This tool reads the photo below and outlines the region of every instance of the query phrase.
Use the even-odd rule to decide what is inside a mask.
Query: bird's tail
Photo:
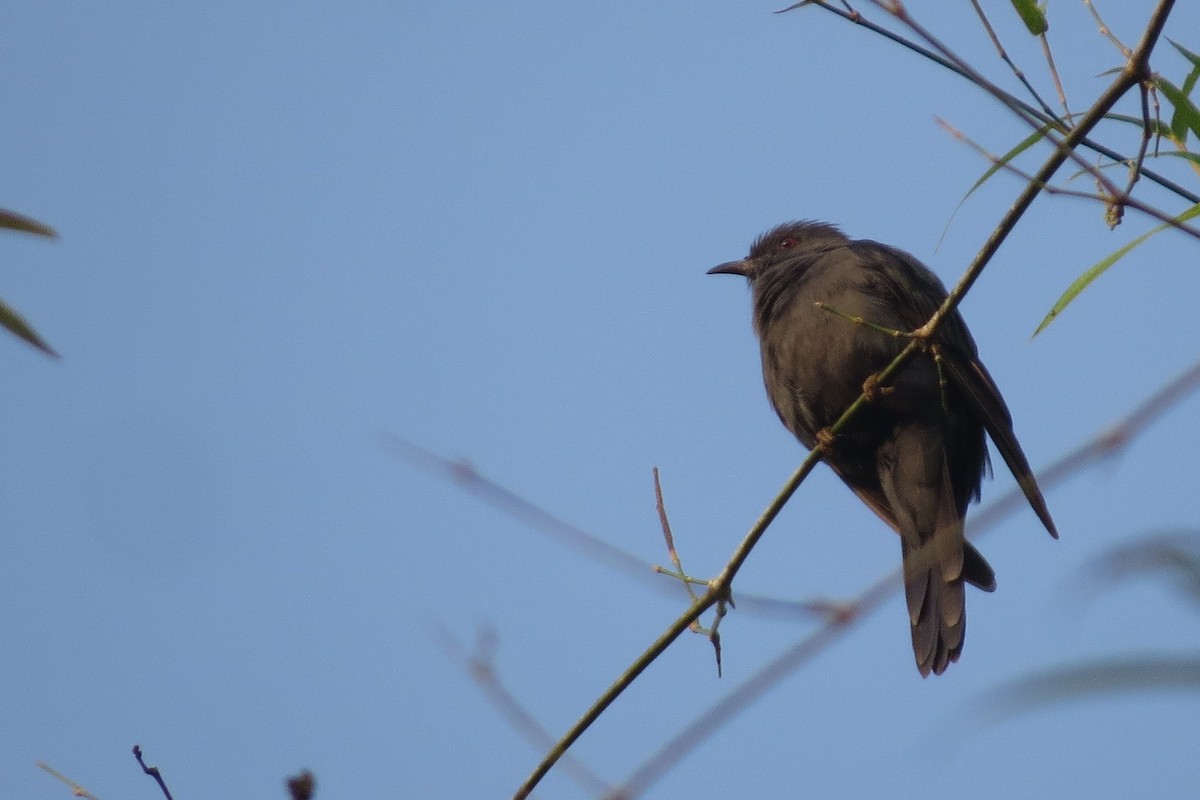
[[[892,494],[902,545],[904,582],[915,658],[921,675],[941,674],[951,662],[957,661],[963,647],[965,628],[964,561],[972,583],[980,579],[991,580],[990,575],[978,575],[980,563],[990,572],[975,550],[967,562],[962,513],[954,496],[948,469],[939,438],[924,431],[910,430],[900,440],[892,470],[884,482],[884,491]]]
[[[963,577],[963,549],[961,543],[961,523],[959,523],[957,554],[949,551],[954,549],[953,543],[938,547],[936,536],[922,545],[913,546],[908,536],[902,536],[905,591],[911,624],[912,643],[917,666],[922,676],[942,673],[951,662],[957,661],[962,650],[965,634],[965,589]]]

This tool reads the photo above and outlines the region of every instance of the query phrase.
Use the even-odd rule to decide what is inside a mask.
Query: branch
[[[851,12],[838,8],[823,0],[806,0],[783,9],[775,13],[784,13],[806,5],[815,5],[909,50],[967,80],[973,80],[970,72],[961,68],[952,61],[927,48],[865,18],[857,11]],[[1008,93],[998,87],[993,87],[995,91],[1004,97],[1003,102],[1011,107],[1016,107],[1040,121],[1041,125],[1050,125],[1061,131],[1064,127],[1062,121]],[[1142,173],[1146,178],[1191,203],[1200,203],[1200,196],[1157,172],[1143,168]],[[1085,136],[1078,144],[1117,162],[1129,162],[1131,158],[1099,142]]]
[[[610,796],[628,800],[641,794],[682,758],[766,692],[839,639],[853,623],[878,608],[902,587],[902,568],[897,568],[878,579],[845,605],[846,613],[829,617],[824,625],[794,644],[698,717],[670,740],[627,778]],[[1160,388],[1121,419],[1082,445],[1058,459],[1037,475],[1038,484],[1047,489],[1058,485],[1084,468],[1117,454],[1148,427],[1200,386],[1200,364],[1199,360],[1176,378]],[[1015,487],[972,516],[969,522],[972,538],[1024,504],[1024,496],[1019,487]]]

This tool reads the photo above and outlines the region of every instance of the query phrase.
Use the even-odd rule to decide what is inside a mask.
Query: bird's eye
[[[779,250],[785,250],[790,249],[798,245],[800,241],[795,237],[785,237],[779,244]]]

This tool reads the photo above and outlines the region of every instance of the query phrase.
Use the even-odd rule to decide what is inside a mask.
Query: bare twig
[[[315,778],[312,772],[308,770],[304,770],[296,776],[289,777],[285,783],[292,800],[311,800],[315,792]]]
[[[648,562],[609,543],[602,538],[552,514],[481,473],[466,461],[446,458],[394,434],[383,433],[382,442],[397,455],[434,474],[448,479],[491,506],[545,533],[554,540],[576,549],[585,555],[633,577],[661,593],[677,598],[675,587],[657,576],[658,569]],[[738,610],[780,618],[811,620],[823,616],[823,611],[808,604],[750,593],[739,594]]]
[[[959,303],[1036,197],[1087,134],[1101,121],[1115,103],[1131,88],[1139,83],[1148,73],[1148,58],[1161,34],[1174,0],[1161,0],[1152,13],[1142,38],[1130,61],[1113,82],[1080,120],[1057,145],[1055,150],[1036,173],[990,236],[946,301],[921,331],[931,333]],[[915,31],[932,44],[937,41],[917,25]]]
[[[1016,77],[1024,86],[1031,96],[1038,104],[1044,114],[1050,117],[1055,116],[1052,110],[1029,81],[1024,73],[1010,58],[989,21],[978,0],[970,0],[986,32],[997,50],[999,56],[1010,68]]]
[[[834,6],[824,0],[807,0],[782,9],[778,13],[784,13],[808,5],[814,5],[868,30],[929,60],[967,80],[972,80],[971,75],[950,60],[927,48],[867,19],[858,11],[848,12]],[[1142,173],[1146,178],[1183,199],[1193,203],[1200,203],[1200,195],[1151,169],[1144,168]],[[1050,125],[1061,131],[1065,126],[1059,119],[1005,92],[1009,101],[1040,121],[1041,125]],[[1129,163],[1130,158],[1100,142],[1085,136],[1079,141],[1079,145],[1106,157],[1115,162]]]
[[[1069,107],[1064,88],[1059,75],[1048,39],[1047,33],[1042,33],[1039,38],[1051,77],[1054,83],[1059,100],[1064,109],[1064,119],[1068,119],[1072,116]]]
[[[828,619],[826,624],[805,637],[767,664],[678,733],[628,777],[610,796],[629,800],[641,794],[687,754],[778,683],[838,640],[852,622],[877,609],[902,587],[902,570],[898,567],[877,580],[845,605],[846,614]],[[1200,387],[1200,362],[1196,362],[1182,374],[1158,390],[1119,421],[1038,473],[1037,481],[1045,490],[1056,486],[1084,468],[1116,454],[1166,412]],[[973,515],[968,522],[972,539],[978,538],[979,533],[1024,504],[1024,495],[1018,486]]]
[[[1195,238],[1200,240],[1200,231],[1168,215],[1155,207],[1124,194],[1118,200],[1101,188],[1102,194],[1069,189],[1051,184],[1046,184],[1041,187],[1046,194],[1092,200],[1108,206],[1107,216],[1117,213],[1114,209],[1127,206]],[[990,152],[943,119],[936,118],[938,125],[949,134],[970,147],[992,163],[1028,182],[1033,182],[1035,178],[1014,165],[1010,160],[1004,160]],[[1094,168],[1089,168],[1088,173],[1094,174]]]
[[[134,744],[132,751],[134,756],[145,774],[154,778],[158,785],[166,800],[173,800],[172,796],[159,770],[156,766],[149,766],[145,763],[140,745]]]
[[[1124,198],[1129,198],[1133,189],[1137,182],[1142,170],[1152,135],[1152,125],[1148,101],[1149,95],[1149,89],[1146,82],[1140,82],[1139,86],[1143,125],[1142,130],[1142,135],[1138,152],[1135,161],[1130,164],[1129,180],[1123,193]]]
[[[56,770],[48,764],[42,761],[37,761],[36,766],[69,787],[73,796],[79,798],[86,800],[97,800],[99,799],[80,785]]]
[[[1083,0],[1084,5],[1088,8],[1099,28],[1100,34],[1108,39],[1118,50],[1123,58],[1127,60],[1132,57],[1132,51],[1127,47],[1114,35],[1109,27],[1103,20],[1091,0]]]
[[[494,666],[494,654],[498,638],[492,629],[480,630],[474,651],[470,653],[444,629],[437,628],[435,639],[447,655],[465,666],[472,678],[513,729],[537,751],[542,752],[554,744],[555,737],[538,722],[501,681]],[[601,796],[611,791],[612,786],[579,760],[567,753],[561,763],[564,771],[590,796]]]

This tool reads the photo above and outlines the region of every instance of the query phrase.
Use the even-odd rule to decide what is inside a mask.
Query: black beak
[[[746,258],[742,260],[727,262],[708,270],[706,274],[729,274],[749,277],[751,270],[751,265]]]

